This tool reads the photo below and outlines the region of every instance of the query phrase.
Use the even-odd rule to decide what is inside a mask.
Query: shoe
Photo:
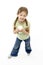
[[[26,54],[29,56],[31,54]]]
[[[9,59],[13,57],[12,56],[8,56]]]

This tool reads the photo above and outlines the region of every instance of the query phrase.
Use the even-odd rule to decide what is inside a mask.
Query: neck
[[[23,23],[25,21],[19,21],[19,18],[18,21],[19,23]]]

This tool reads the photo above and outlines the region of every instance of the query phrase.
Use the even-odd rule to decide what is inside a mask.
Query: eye
[[[22,16],[22,15],[23,14],[19,15]]]
[[[23,16],[26,17],[26,15]]]

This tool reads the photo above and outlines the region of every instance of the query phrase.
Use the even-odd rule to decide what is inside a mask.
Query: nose
[[[24,19],[24,16],[20,17],[23,19]]]
[[[21,19],[24,20],[23,16]]]

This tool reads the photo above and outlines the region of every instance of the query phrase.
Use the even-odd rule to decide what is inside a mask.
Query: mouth
[[[22,17],[21,20],[24,20]]]

